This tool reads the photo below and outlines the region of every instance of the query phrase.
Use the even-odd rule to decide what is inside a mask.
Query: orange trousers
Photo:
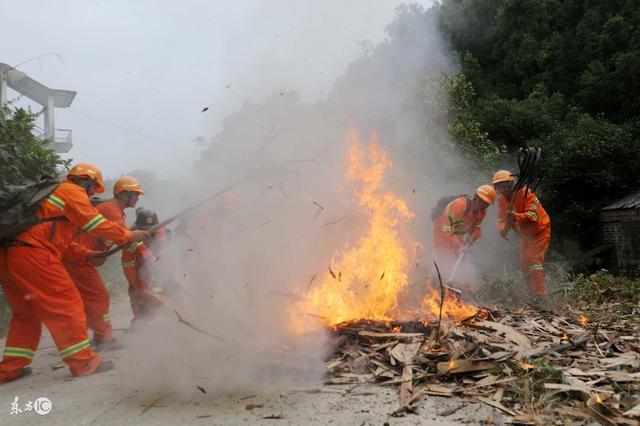
[[[111,341],[113,338],[109,310],[110,301],[109,294],[97,270],[94,266],[83,264],[72,264],[65,262],[64,264],[70,276],[74,282],[79,292],[83,302],[88,325],[89,328],[93,330],[95,341]]]
[[[129,286],[128,292],[130,299],[131,308],[134,316],[133,320],[148,319],[152,319],[156,311],[159,306],[159,302],[147,294],[134,288],[133,286]]]
[[[541,230],[538,234],[531,237],[523,237],[521,241],[521,270],[526,280],[527,286],[532,293],[538,296],[546,299],[548,296],[545,280],[545,275],[543,265],[546,252],[548,248],[551,236],[550,225]]]
[[[48,251],[37,247],[11,247],[0,249],[0,280],[12,311],[3,359],[0,363],[0,384],[15,379],[24,367],[30,364],[40,341],[42,322],[49,329],[61,356],[74,376],[91,374],[100,364],[100,358],[90,347],[86,326],[86,320],[80,295],[60,260]]]

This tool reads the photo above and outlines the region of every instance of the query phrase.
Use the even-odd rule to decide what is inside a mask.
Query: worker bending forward
[[[486,209],[495,202],[496,193],[493,187],[489,185],[481,185],[476,191],[473,197],[462,195],[456,198],[448,204],[439,218],[434,221],[434,245],[441,268],[449,275],[458,256],[482,236],[481,224],[486,215]]]
[[[546,252],[548,248],[551,236],[550,218],[535,194],[526,187],[514,192],[515,181],[513,176],[508,170],[501,170],[495,173],[493,181],[496,191],[500,194],[497,226],[501,236],[505,239],[510,229],[514,229],[521,238],[521,270],[528,286],[532,293],[542,298],[548,297],[545,281],[545,277],[543,265]]]

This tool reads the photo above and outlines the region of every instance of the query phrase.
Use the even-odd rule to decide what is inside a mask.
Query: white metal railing
[[[73,145],[72,140],[72,129],[59,129],[55,128],[55,136],[52,142],[52,147],[55,152],[60,153],[65,153],[69,151]],[[34,124],[32,132],[38,139],[45,140],[45,131],[40,127]]]

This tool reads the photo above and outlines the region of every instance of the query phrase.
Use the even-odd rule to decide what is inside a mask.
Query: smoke
[[[203,137],[207,145],[188,178],[153,184],[163,192],[148,195],[142,204],[157,209],[161,219],[233,183],[231,191],[171,227],[171,244],[159,257],[154,273],[182,317],[215,338],[178,323],[178,315],[166,309],[130,337],[141,350],[129,351],[132,378],[153,385],[192,392],[194,383],[219,391],[282,385],[322,378],[324,358],[330,347],[330,337],[321,332],[297,337],[290,331],[287,307],[301,298],[325,274],[333,256],[361,235],[365,224],[351,188],[344,184],[345,133],[356,127],[364,143],[374,132],[393,162],[382,185],[405,199],[416,217],[406,230],[419,245],[418,267],[411,271],[411,281],[419,286],[430,272],[432,255],[430,210],[442,195],[468,193],[475,188],[464,171],[471,167],[460,159],[448,134],[449,98],[439,82],[440,76],[457,72],[457,67],[448,47],[438,31],[434,14],[417,6],[401,6],[387,29],[388,37],[376,46],[365,46],[322,101],[305,102],[295,90],[278,89],[261,100],[246,101],[240,109],[225,119],[218,133]],[[484,226],[491,228],[495,220],[489,213]],[[415,247],[406,247],[412,257]],[[284,68],[292,65],[282,58]]]

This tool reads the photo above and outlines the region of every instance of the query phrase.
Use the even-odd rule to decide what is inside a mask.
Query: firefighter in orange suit
[[[64,265],[77,287],[82,298],[89,328],[93,330],[94,335],[93,344],[96,351],[119,349],[120,345],[113,338],[109,310],[110,301],[108,292],[97,270],[96,265],[76,256],[77,244],[95,252],[103,252],[110,249],[112,241],[82,232],[78,232],[73,244],[63,257]],[[126,228],[124,208],[135,207],[139,196],[145,194],[137,179],[127,176],[120,178],[115,182],[113,190],[113,198],[98,205],[97,209],[105,218]]]
[[[133,317],[132,324],[135,324],[138,320],[151,318],[153,312],[158,306],[158,300],[153,297],[152,293],[152,280],[151,267],[155,262],[156,257],[150,248],[156,239],[165,240],[163,244],[166,244],[166,235],[163,227],[153,234],[152,239],[147,243],[141,241],[133,243],[123,250],[121,259],[123,271],[129,284],[128,294],[129,294]],[[147,230],[158,224],[158,218],[156,213],[148,209],[139,208],[136,212],[136,216],[135,229]]]
[[[543,266],[545,254],[548,248],[551,236],[550,218],[535,194],[526,187],[514,192],[514,177],[509,171],[501,170],[494,175],[493,182],[496,190],[500,195],[497,227],[504,239],[512,227],[521,238],[521,269],[531,293],[543,298],[548,297]]]
[[[41,219],[57,216],[64,220],[44,221],[19,234],[0,250],[0,279],[12,311],[3,359],[0,363],[0,384],[10,381],[30,373],[29,365],[39,344],[42,322],[49,329],[61,356],[75,377],[113,369],[111,361],[104,361],[91,349],[87,333],[87,323],[80,294],[61,261],[61,257],[71,243],[78,229],[121,244],[148,239],[148,235],[142,231],[133,232],[107,219],[94,208],[89,199],[90,194],[104,192],[101,172],[94,165],[80,162],[69,170],[67,178],[41,203],[38,215]],[[89,260],[96,258],[96,254],[86,249],[85,254]]]
[[[465,195],[456,198],[448,204],[439,218],[434,221],[434,244],[442,270],[450,271],[456,258],[482,235],[481,224],[486,215],[486,209],[495,202],[496,192],[491,185],[481,185],[476,191],[473,197]]]

